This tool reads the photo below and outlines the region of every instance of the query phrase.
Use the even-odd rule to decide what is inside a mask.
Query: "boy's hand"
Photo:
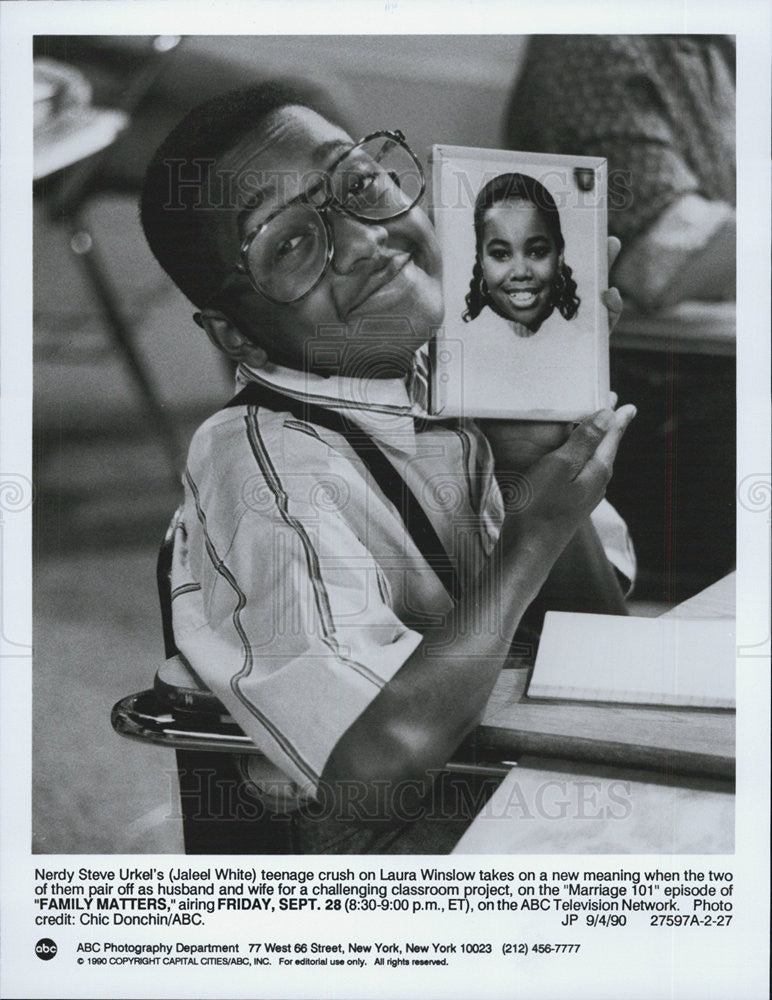
[[[477,420],[478,425],[485,435],[493,452],[496,475],[500,475],[509,472],[524,472],[543,456],[553,451],[565,442],[570,432],[570,425],[562,422],[550,422],[499,420]]]
[[[517,421],[509,420],[479,420],[478,424],[485,434],[491,446],[497,473],[516,472],[524,472],[534,464],[538,459],[560,447],[569,437],[572,425],[561,422]],[[616,407],[617,397],[612,391],[609,405],[610,409]]]
[[[610,478],[617,449],[624,432],[636,413],[635,406],[627,405],[616,411],[602,410],[582,421],[572,432],[562,445],[542,457],[532,465],[526,477],[527,487],[516,490],[516,501],[513,506],[513,514],[521,527],[530,529],[539,524],[546,524],[572,532],[594,509],[603,497]],[[506,501],[507,491],[505,484],[502,491]]]
[[[601,298],[609,313],[609,332],[613,333],[623,310],[623,302],[619,291],[615,286],[601,292]],[[607,244],[608,268],[610,272],[621,250],[621,243],[617,237],[608,237]]]

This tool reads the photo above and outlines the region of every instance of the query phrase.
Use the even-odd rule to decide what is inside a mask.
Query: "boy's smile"
[[[413,352],[427,340],[443,317],[440,249],[428,217],[417,205],[398,217],[366,223],[329,207],[327,211],[334,251],[331,263],[315,288],[297,301],[275,305],[253,288],[245,277],[220,301],[225,312],[245,335],[252,337],[266,349],[271,360],[297,369],[311,369],[321,374],[357,375],[363,367],[372,375],[399,377],[409,370]],[[302,194],[354,144],[348,135],[308,108],[293,106],[274,111],[259,129],[247,135],[217,162],[217,172],[233,179],[232,187],[243,200],[230,211],[213,213],[219,252],[225,264],[236,264],[243,238],[278,210]],[[319,347],[329,343],[329,351],[314,350],[314,341]]]

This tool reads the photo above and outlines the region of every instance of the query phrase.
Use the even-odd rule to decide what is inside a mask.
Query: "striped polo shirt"
[[[290,414],[247,404],[222,410],[203,423],[192,440],[184,477],[185,499],[175,519],[172,594],[174,637],[180,652],[263,753],[307,795],[313,796],[326,761],[336,743],[419,645],[423,629],[440,622],[453,602],[406,529],[399,512],[384,494],[344,435]],[[487,441],[472,421],[426,421],[423,358],[418,354],[416,371],[408,380],[327,378],[270,365],[255,371],[241,367],[238,381],[261,383],[288,396],[336,411],[353,421],[370,436],[418,500],[454,564],[462,585],[476,576],[499,533],[504,512]],[[624,524],[605,502],[594,515],[603,536],[617,535],[608,556],[631,577]]]

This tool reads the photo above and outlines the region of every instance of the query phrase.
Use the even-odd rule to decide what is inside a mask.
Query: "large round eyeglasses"
[[[242,244],[238,270],[247,275],[256,289],[266,298],[275,303],[286,304],[303,298],[317,286],[326,272],[334,255],[333,234],[327,212],[335,211],[365,222],[377,222],[396,218],[410,211],[423,195],[426,180],[420,164],[399,131],[379,131],[366,137],[345,152],[326,173],[302,194],[285,204],[247,234]]]

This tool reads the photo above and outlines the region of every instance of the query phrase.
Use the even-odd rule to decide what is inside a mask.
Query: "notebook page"
[[[589,701],[719,708],[735,708],[735,651],[734,622],[730,620],[685,620],[662,618],[638,618],[555,612],[548,612],[527,696],[534,698],[554,698]]]

